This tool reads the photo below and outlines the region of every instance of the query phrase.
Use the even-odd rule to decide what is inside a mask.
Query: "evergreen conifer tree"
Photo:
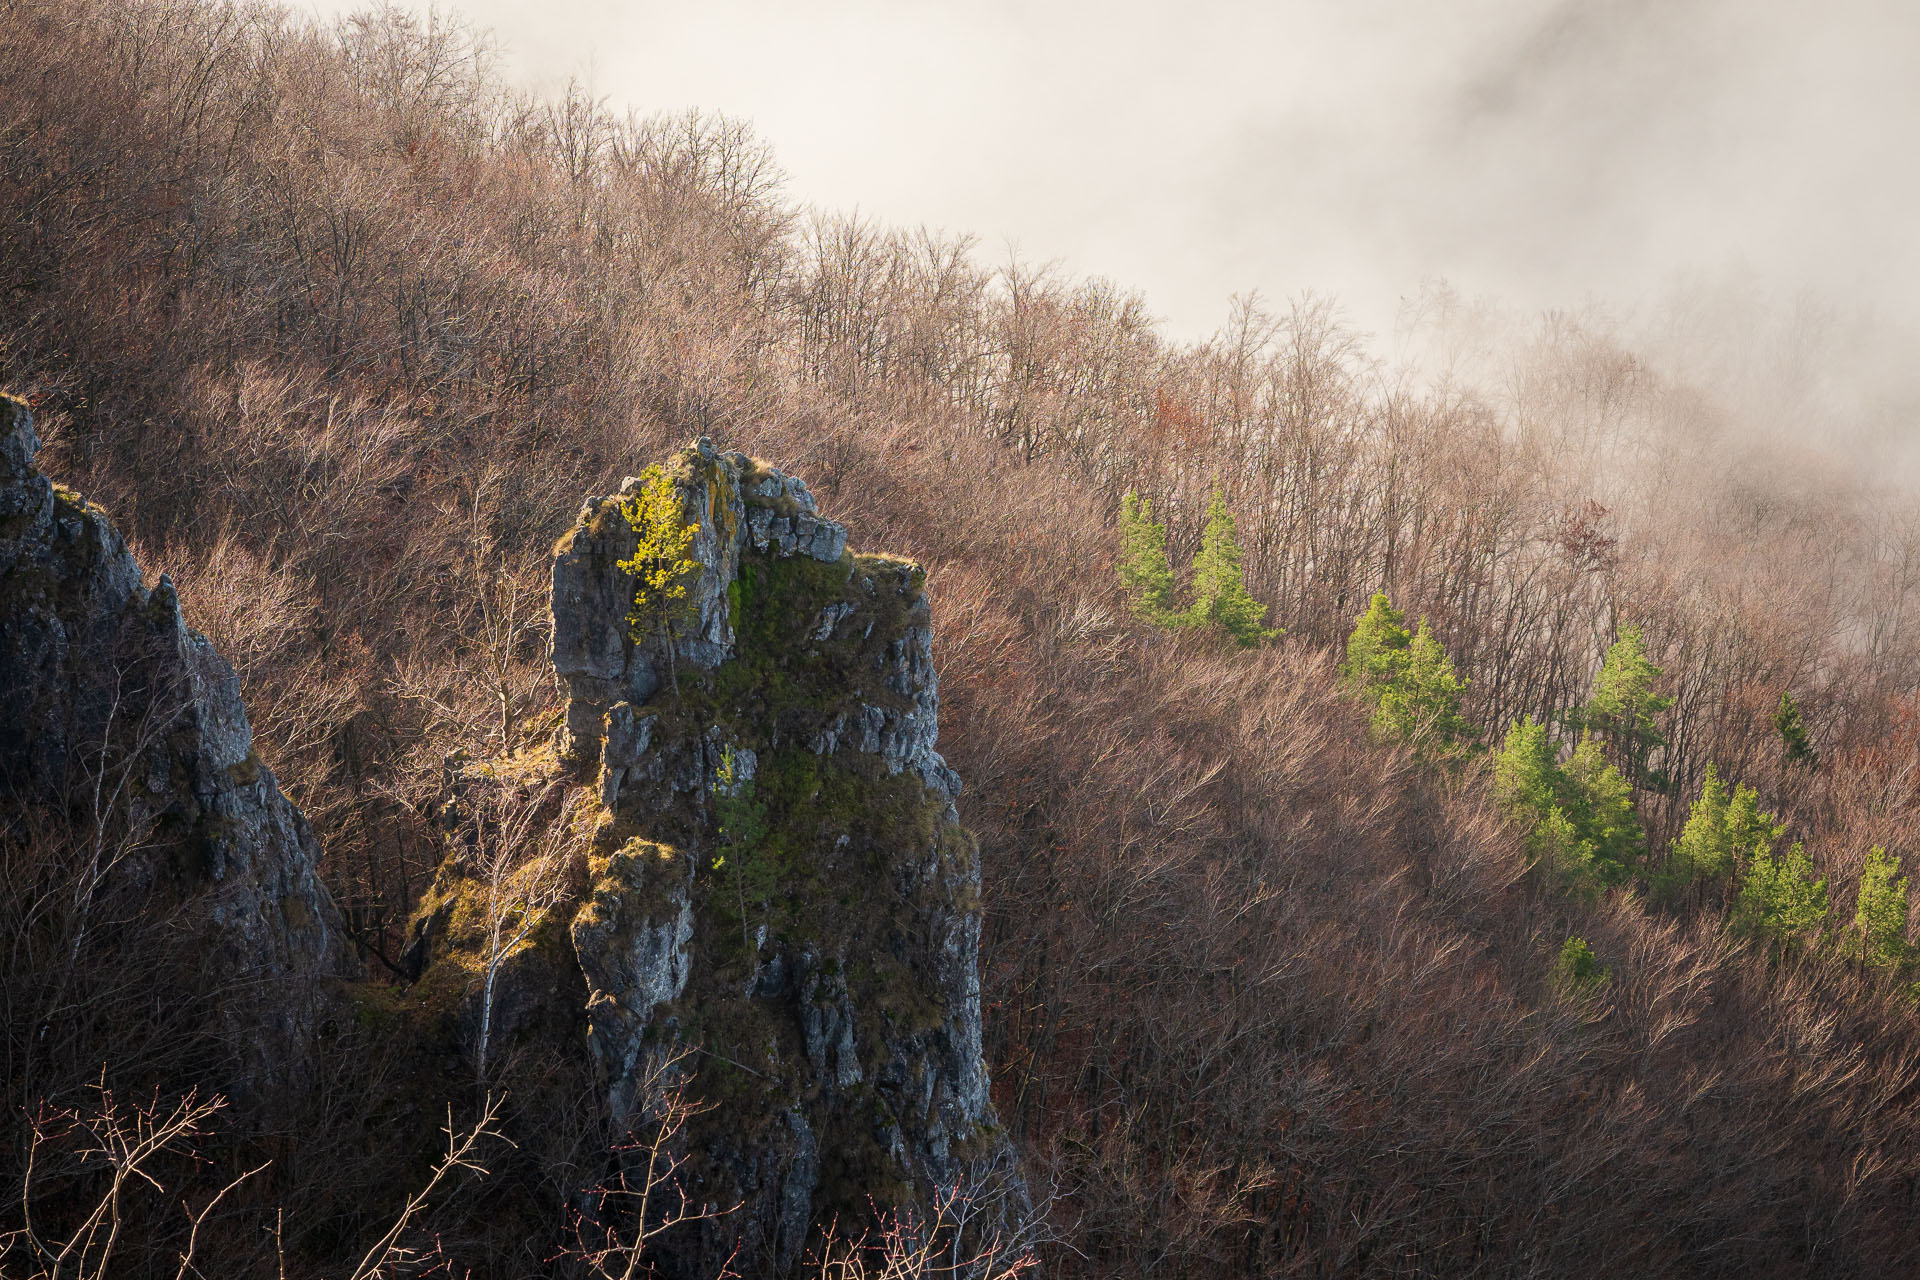
[[[1624,777],[1604,757],[1597,742],[1590,736],[1584,736],[1560,773],[1564,781],[1563,798],[1573,815],[1577,830],[1592,845],[1597,872],[1608,882],[1622,881],[1639,859],[1645,834],[1633,805],[1631,789]]]
[[[1131,491],[1123,497],[1119,520],[1121,548],[1118,570],[1121,580],[1129,594],[1132,608],[1138,616],[1159,626],[1172,626],[1179,620],[1174,604],[1175,581],[1168,554],[1164,523],[1153,520],[1152,501],[1140,499]]]
[[[1868,964],[1882,968],[1899,967],[1910,958],[1913,950],[1906,940],[1908,908],[1908,877],[1899,874],[1899,862],[1882,847],[1876,846],[1869,851],[1860,882],[1854,928],[1860,934],[1862,959]]]
[[[1593,844],[1584,837],[1561,801],[1562,781],[1546,726],[1528,717],[1514,723],[1493,763],[1493,795],[1512,818],[1526,826],[1528,851],[1534,863],[1545,866],[1554,877],[1577,892],[1586,893],[1597,887]]]
[[[1729,857],[1733,864],[1744,865],[1750,860],[1769,855],[1774,844],[1786,830],[1785,824],[1776,824],[1775,816],[1759,808],[1757,792],[1751,787],[1741,783],[1735,787],[1727,809],[1726,822],[1726,839]]]
[[[1655,886],[1664,897],[1675,898],[1696,884],[1744,871],[1755,859],[1770,858],[1773,845],[1787,829],[1759,807],[1757,791],[1742,783],[1730,792],[1710,762],[1699,797],[1695,801],[1679,837],[1671,845],[1667,867]]]
[[[1373,594],[1367,611],[1358,617],[1348,642],[1340,674],[1371,700],[1377,701],[1381,691],[1398,680],[1409,664],[1412,637],[1404,625],[1404,613],[1393,607],[1384,591]]]
[[[1547,868],[1562,885],[1580,897],[1589,899],[1598,894],[1605,877],[1597,859],[1594,842],[1584,837],[1565,809],[1555,804],[1538,822],[1528,837],[1527,847],[1534,862]]]
[[[1817,767],[1818,755],[1814,748],[1798,707],[1790,693],[1783,691],[1778,709],[1771,720],[1781,740],[1786,764],[1804,766],[1811,769]]]
[[[1571,935],[1564,942],[1554,965],[1552,978],[1554,986],[1564,995],[1575,996],[1590,994],[1605,985],[1610,979],[1609,971],[1600,967],[1597,957],[1589,943],[1582,937]]]
[[[1424,618],[1417,633],[1410,635],[1404,624],[1404,614],[1393,607],[1385,593],[1376,593],[1351,632],[1341,670],[1343,677],[1375,707],[1374,728],[1383,735],[1411,742],[1422,754],[1445,755],[1473,736],[1472,726],[1458,711],[1464,684]]]
[[[1187,616],[1192,625],[1217,625],[1244,647],[1253,647],[1280,634],[1279,630],[1261,626],[1268,607],[1254,600],[1245,588],[1241,549],[1238,542],[1236,524],[1222,493],[1216,489],[1210,500],[1200,548],[1192,563],[1191,601]]]
[[[1526,716],[1511,727],[1501,750],[1494,759],[1492,788],[1496,800],[1514,816],[1533,822],[1539,822],[1558,802],[1558,773],[1554,750],[1545,725]]]
[[[1823,925],[1829,906],[1825,878],[1815,879],[1811,863],[1801,843],[1795,843],[1782,858],[1762,850],[1747,863],[1732,915],[1732,928],[1780,947],[1791,947],[1817,931]]]
[[[1375,723],[1427,754],[1445,754],[1473,737],[1473,727],[1458,710],[1465,684],[1458,676],[1453,665],[1424,618],[1410,644],[1405,673],[1383,693]]]
[[[1655,718],[1673,705],[1673,699],[1655,694],[1652,687],[1663,671],[1647,658],[1640,628],[1628,625],[1608,651],[1591,696],[1579,715],[1582,725],[1605,739],[1632,785],[1663,785],[1650,771],[1648,755],[1666,742]]]
[[[1699,881],[1729,873],[1733,868],[1732,846],[1727,837],[1728,792],[1711,761],[1707,767],[1701,793],[1690,808],[1689,815],[1680,835],[1672,843],[1666,871],[1657,884],[1664,896],[1675,896]]]
[[[1579,890],[1622,881],[1641,854],[1644,834],[1625,779],[1605,760],[1592,738],[1584,738],[1563,768],[1545,725],[1526,717],[1514,724],[1493,763],[1492,792],[1509,814],[1529,827],[1529,851]]]

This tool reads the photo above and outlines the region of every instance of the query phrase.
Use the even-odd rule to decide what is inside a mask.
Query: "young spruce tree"
[[[1382,694],[1375,722],[1387,731],[1413,744],[1422,754],[1448,755],[1473,737],[1473,727],[1459,711],[1464,684],[1424,617],[1409,646],[1407,667],[1402,677]]]
[[[1527,826],[1530,853],[1571,888],[1584,894],[1623,880],[1640,855],[1644,834],[1625,779],[1602,756],[1595,741],[1586,736],[1562,768],[1546,726],[1528,717],[1515,723],[1493,762],[1493,793],[1512,818]]]
[[[1341,675],[1365,695],[1376,698],[1379,690],[1391,685],[1407,667],[1412,636],[1404,625],[1404,612],[1391,605],[1389,598],[1384,592],[1376,592],[1371,598],[1368,610],[1357,618],[1347,643],[1345,659],[1341,666]]]
[[[1385,593],[1376,593],[1349,637],[1341,674],[1374,708],[1373,727],[1383,735],[1410,742],[1423,754],[1446,755],[1473,736],[1472,726],[1458,711],[1464,684],[1424,618],[1417,632],[1410,635],[1404,624],[1404,613],[1393,607]]]
[[[1621,881],[1639,861],[1643,850],[1644,832],[1633,803],[1630,785],[1617,769],[1605,759],[1597,742],[1590,736],[1584,736],[1560,773],[1564,780],[1563,801],[1573,813],[1577,827],[1593,847],[1600,874],[1609,881]]]
[[[1647,658],[1640,628],[1628,625],[1608,651],[1591,696],[1578,717],[1585,728],[1604,738],[1632,785],[1662,787],[1664,781],[1653,774],[1648,762],[1650,753],[1666,743],[1655,718],[1673,706],[1673,699],[1655,694],[1652,687],[1663,671]]]
[[[1221,492],[1216,488],[1210,500],[1200,549],[1192,563],[1191,601],[1187,614],[1190,625],[1216,625],[1243,646],[1250,648],[1279,635],[1281,631],[1261,626],[1268,607],[1254,600],[1245,587],[1241,548],[1238,542],[1236,524]]]
[[[1546,726],[1527,716],[1512,726],[1502,748],[1493,759],[1493,794],[1510,817],[1527,828],[1527,847],[1534,863],[1543,867],[1565,887],[1585,896],[1597,891],[1599,879],[1595,866],[1595,846],[1579,829],[1563,801],[1566,788]]]
[[[1815,768],[1818,763],[1818,754],[1814,748],[1798,707],[1790,693],[1783,691],[1778,709],[1772,718],[1772,723],[1782,742],[1783,756],[1786,764]]]
[[[1801,843],[1796,843],[1779,859],[1767,851],[1761,851],[1747,864],[1732,914],[1732,928],[1782,948],[1794,947],[1819,930],[1824,923],[1829,907],[1825,878],[1814,878],[1812,865]]]
[[[1709,763],[1700,795],[1692,805],[1680,835],[1671,844],[1667,866],[1655,883],[1657,894],[1671,901],[1698,885],[1734,875],[1758,859],[1770,857],[1773,844],[1785,831],[1785,826],[1776,824],[1774,816],[1760,808],[1756,790],[1743,784],[1729,792],[1713,764]]]
[[[1564,997],[1577,998],[1591,995],[1603,988],[1610,979],[1610,971],[1601,967],[1591,945],[1579,935],[1570,935],[1564,942],[1553,967],[1552,980],[1554,986]]]
[[[1132,608],[1138,616],[1159,626],[1173,626],[1178,618],[1174,600],[1175,580],[1168,555],[1165,525],[1152,518],[1152,503],[1129,491],[1122,500],[1119,522],[1121,549],[1118,569],[1121,580],[1129,594]]]
[[[1714,765],[1709,761],[1700,795],[1693,804],[1681,833],[1671,844],[1666,868],[1656,882],[1656,889],[1661,897],[1673,899],[1701,881],[1729,874],[1733,868],[1732,847],[1726,835],[1729,794]]]
[[[1897,968],[1912,958],[1913,950],[1906,938],[1908,907],[1908,877],[1899,874],[1899,862],[1882,847],[1876,846],[1869,851],[1860,882],[1854,928],[1860,936],[1861,957],[1867,964],[1880,968]]]

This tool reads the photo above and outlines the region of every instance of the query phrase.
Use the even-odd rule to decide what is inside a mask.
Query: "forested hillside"
[[[1738,411],[1586,322],[1551,316],[1499,353],[1497,377],[1381,364],[1326,301],[1237,305],[1213,339],[1177,344],[1155,330],[1148,299],[1021,262],[995,266],[969,242],[794,208],[749,126],[717,116],[634,119],[578,90],[547,100],[508,92],[470,31],[387,11],[323,29],[275,8],[197,0],[0,2],[0,387],[33,404],[47,471],[105,508],[241,676],[259,751],[310,819],[370,985],[402,987],[405,934],[439,863],[446,759],[504,757],[550,738],[563,700],[549,677],[546,601],[553,543],[592,494],[700,434],[804,476],[825,513],[925,565],[944,703],[941,750],[966,782],[959,815],[981,842],[985,1040],[994,1104],[1050,1217],[1049,1276],[1910,1275],[1920,1266],[1920,1020],[1903,869],[1920,866],[1920,505],[1804,455],[1755,445]],[[370,1023],[341,1034],[338,1067],[297,1102],[236,1099],[226,1118],[271,1138],[208,1147],[210,1188],[269,1158],[207,1229],[223,1275],[347,1275],[437,1153],[392,1149],[382,1083],[410,1067]],[[110,983],[50,1059],[28,995],[42,980],[17,946],[1,976],[8,1069],[7,1204],[17,1203],[28,1119],[105,1079],[126,1094],[172,1098],[206,1082],[138,984]],[[436,1210],[441,1265],[482,1277],[554,1273],[562,1223],[499,1210],[546,1173],[502,1154],[493,1180]],[[1233,637],[1182,609],[1210,518],[1229,517],[1256,616]],[[41,835],[0,827],[7,936],[22,937]],[[1173,572],[1162,608],[1118,571],[1124,547]],[[173,1271],[178,1249],[159,1234],[124,1274]],[[475,1114],[482,1086],[426,1104]]]

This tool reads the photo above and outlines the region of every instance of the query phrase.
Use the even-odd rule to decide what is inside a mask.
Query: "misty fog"
[[[1464,0],[1441,6],[1405,0],[1207,6],[833,3],[797,7],[742,0],[688,6],[599,0],[469,0],[450,9],[495,33],[509,79],[548,92],[577,77],[612,106],[645,114],[695,107],[747,119],[774,148],[796,202],[977,236],[985,258],[1017,254],[1138,290],[1174,338],[1201,338],[1224,320],[1231,295],[1331,295],[1382,356],[1410,355],[1408,326],[1431,321],[1433,283],[1523,326],[1549,307],[1597,316],[1676,373],[1738,391],[1745,409],[1818,438],[1842,430],[1905,454],[1916,402],[1911,353],[1920,322],[1920,255],[1911,226],[1920,120],[1920,7],[1891,0],[1844,0],[1816,7],[1771,0]],[[324,0],[322,15],[350,13],[356,0]]]

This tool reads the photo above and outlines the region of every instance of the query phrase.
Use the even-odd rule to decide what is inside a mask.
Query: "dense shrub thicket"
[[[0,2],[0,383],[35,402],[51,469],[109,509],[242,674],[262,750],[313,819],[369,969],[381,983],[441,847],[427,815],[448,752],[504,753],[552,727],[541,618],[548,548],[580,503],[699,431],[799,473],[865,545],[921,558],[936,602],[945,751],[964,777],[986,868],[988,1046],[998,1106],[1037,1182],[1057,1188],[1055,1276],[1910,1274],[1920,1263],[1920,1038],[1888,860],[1920,849],[1915,582],[1920,530],[1911,507],[1739,446],[1739,422],[1592,326],[1556,316],[1512,346],[1501,382],[1425,378],[1372,364],[1328,304],[1237,305],[1218,336],[1187,346],[1159,337],[1137,297],[1020,263],[983,267],[969,243],[793,209],[772,158],[743,125],[708,116],[629,120],[576,89],[549,101],[505,92],[472,32],[383,10],[325,29],[269,7],[204,0]],[[432,1153],[395,1149],[374,1099],[404,1067],[371,1024],[344,1038],[315,1098],[279,1112],[272,1169],[233,1192],[198,1247],[233,1273],[346,1274]],[[1658,902],[1610,865],[1668,853],[1698,796],[1726,780],[1754,790],[1799,850],[1751,899],[1790,902],[1802,946],[1730,926],[1745,883],[1686,884]],[[37,1108],[79,1105],[89,1080],[175,1097],[193,1086],[194,1058],[124,1034],[145,993],[104,979],[56,1078],[7,1094],[9,1177]],[[1244,648],[1207,629],[1162,630],[1133,617],[1113,566],[1122,493],[1164,565],[1233,543]],[[522,1160],[433,1220],[453,1270],[506,1277],[566,1266],[534,1217],[498,1211],[540,1167]],[[1607,654],[1628,636],[1658,678],[1640,745],[1607,761],[1569,757]],[[1417,618],[1422,685],[1343,689],[1335,658],[1378,591]],[[1445,716],[1445,745],[1523,732],[1540,784],[1495,795],[1483,758],[1384,733],[1408,707]],[[1571,824],[1609,772],[1625,782],[1640,837],[1607,847]],[[1585,888],[1570,887],[1519,804],[1591,844]],[[9,876],[56,844],[8,830]],[[15,948],[0,985],[17,994],[37,980]],[[1178,583],[1152,573],[1152,611],[1171,609]],[[1814,878],[1826,911],[1801,922]]]

